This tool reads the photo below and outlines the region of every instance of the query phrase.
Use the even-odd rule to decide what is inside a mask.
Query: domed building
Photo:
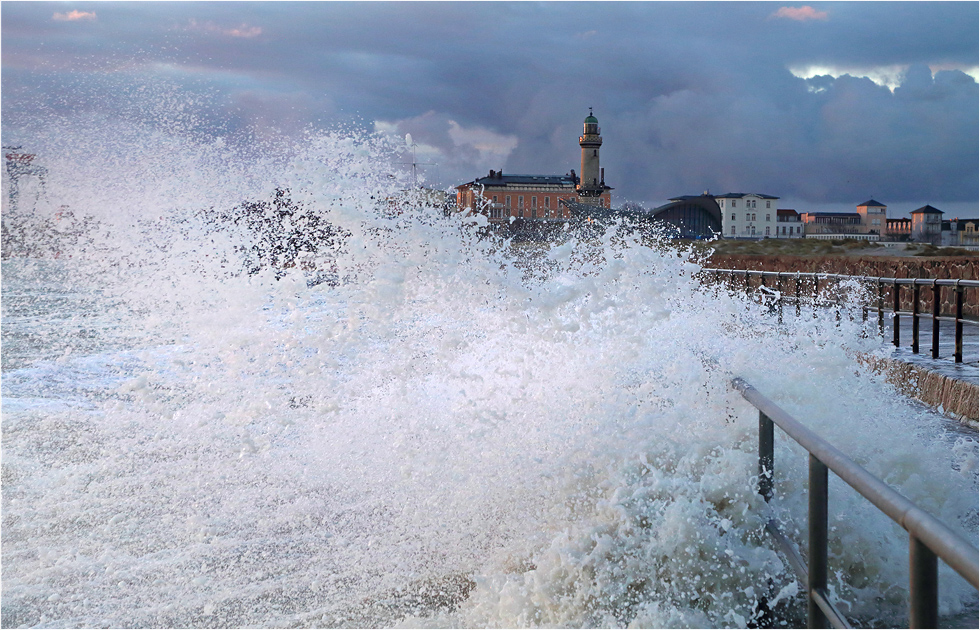
[[[714,196],[706,192],[700,196],[686,195],[670,198],[669,203],[649,211],[649,216],[657,220],[675,226],[678,236],[682,238],[703,239],[710,238],[723,232],[723,219],[719,205]]]
[[[564,175],[527,175],[505,174],[501,171],[490,170],[489,175],[456,187],[457,193],[457,206],[461,211],[480,212],[487,215],[491,223],[509,223],[514,220],[563,221],[583,213],[584,206],[611,208],[611,188],[604,182],[604,169],[600,167],[600,149],[602,142],[598,120],[591,110],[583,123],[583,133],[579,138],[581,153],[581,177],[572,170]]]

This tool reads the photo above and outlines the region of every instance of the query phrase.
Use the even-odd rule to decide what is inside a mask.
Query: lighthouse
[[[599,150],[602,144],[602,139],[597,118],[593,115],[591,107],[589,114],[585,119],[583,133],[578,140],[582,151],[581,162],[580,180],[576,187],[580,202],[595,205],[601,205],[600,198],[607,189],[605,185],[603,169],[600,168],[600,161]]]
[[[586,218],[597,214],[594,207],[611,208],[611,187],[604,183],[604,169],[600,168],[599,152],[602,142],[597,119],[590,108],[589,116],[585,118],[583,133],[579,139],[582,155],[580,176],[573,169],[564,175],[527,175],[505,174],[501,171],[490,170],[488,175],[456,187],[456,204],[461,211],[484,213],[491,224],[523,225],[525,221],[541,222],[556,221],[564,222],[572,218]]]

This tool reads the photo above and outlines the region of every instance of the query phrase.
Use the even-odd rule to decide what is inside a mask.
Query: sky
[[[25,121],[44,116],[146,118],[146,124],[162,124],[159,108],[133,107],[137,94],[153,94],[193,121],[195,132],[223,137],[296,136],[309,129],[364,129],[413,139],[420,174],[434,187],[455,186],[499,169],[512,174],[562,174],[579,169],[582,122],[592,106],[603,133],[602,163],[617,206],[629,200],[652,208],[684,194],[754,192],[781,197],[780,206],[806,211],[851,209],[871,197],[889,206],[889,216],[902,216],[927,203],[960,217],[977,216],[980,137],[978,89],[978,2],[825,3],[579,2],[394,2],[217,2],[5,2],[0,3],[0,78],[3,142],[27,142]]]

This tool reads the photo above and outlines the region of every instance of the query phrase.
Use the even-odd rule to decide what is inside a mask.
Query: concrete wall
[[[892,384],[904,395],[915,398],[933,407],[942,408],[943,412],[973,426],[978,425],[980,393],[976,384],[950,378],[936,372],[898,360],[861,355],[857,359],[876,373],[884,375],[886,381]]]

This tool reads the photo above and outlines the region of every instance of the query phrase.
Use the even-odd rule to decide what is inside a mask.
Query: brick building
[[[604,183],[604,170],[600,166],[599,149],[602,143],[598,121],[591,112],[584,120],[583,133],[579,138],[581,153],[581,178],[573,170],[565,175],[512,175],[493,170],[487,175],[457,187],[457,207],[462,211],[484,213],[492,223],[503,223],[518,219],[541,221],[565,220],[572,217],[573,211],[584,205],[611,208],[611,188]]]

